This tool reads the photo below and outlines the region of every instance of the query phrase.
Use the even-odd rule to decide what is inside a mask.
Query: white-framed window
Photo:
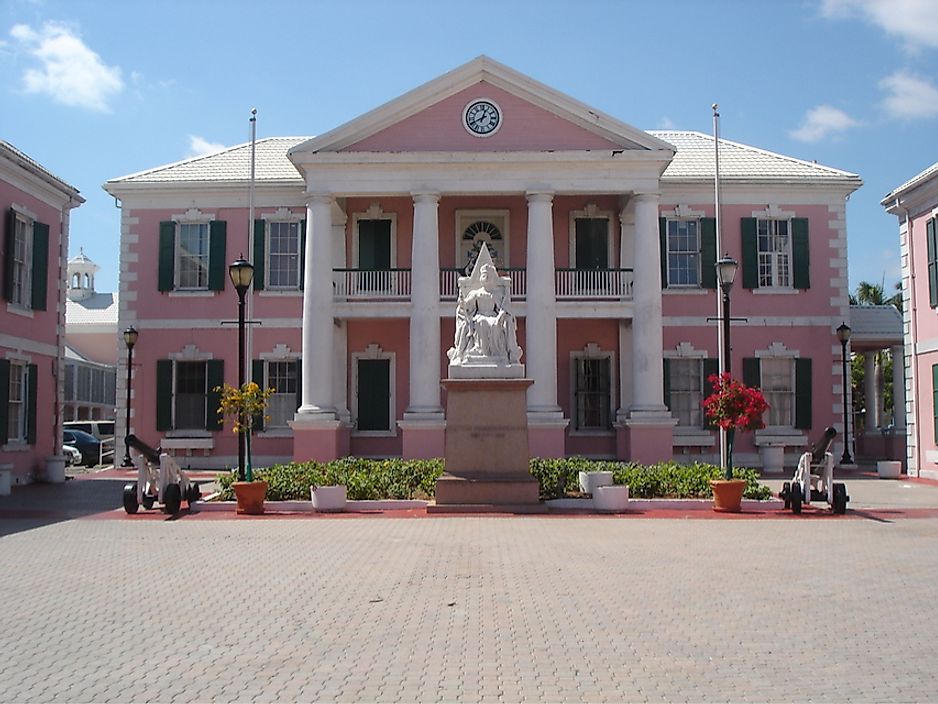
[[[32,237],[34,223],[29,218],[17,212],[14,217],[15,222],[13,235],[12,266],[12,288],[10,302],[24,308],[31,308]]]
[[[573,416],[573,431],[586,432],[606,432],[612,430],[614,381],[614,356],[612,352],[602,351],[597,345],[590,343],[583,350],[571,353],[571,389]]]
[[[269,221],[267,225],[268,246],[267,251],[267,286],[271,289],[297,289],[300,285],[300,250],[301,242],[300,223],[296,221]]]
[[[209,222],[180,222],[177,226],[176,259],[175,271],[176,275],[176,289],[207,290],[209,285],[210,245]]]
[[[274,393],[269,397],[267,413],[269,420],[265,423],[265,428],[288,428],[288,420],[292,420],[297,409],[297,394],[299,382],[297,371],[297,364],[295,360],[266,361],[266,388],[274,388]]]
[[[762,357],[760,363],[762,391],[769,408],[765,417],[766,426],[775,426],[792,427],[795,423],[795,369],[794,358],[788,357]]]
[[[207,364],[203,361],[176,361],[174,365],[175,378],[174,387],[173,418],[173,429],[178,430],[189,430],[193,429],[204,430],[206,426],[206,406],[208,398],[207,376]]]
[[[756,224],[757,230],[757,244],[759,287],[767,287],[786,288],[791,287],[791,265],[792,257],[791,224],[789,219],[758,219]]]
[[[11,361],[10,366],[8,403],[8,442],[25,442],[27,431],[27,393],[28,383],[27,379],[28,365],[17,361]]]
[[[699,287],[701,282],[700,273],[700,256],[701,242],[700,219],[667,219],[667,266],[668,276],[667,287]]]
[[[673,417],[677,419],[679,426],[698,428],[704,426],[704,417],[702,405],[706,381],[703,377],[703,359],[695,358],[674,358],[669,360],[670,378],[670,410]]]

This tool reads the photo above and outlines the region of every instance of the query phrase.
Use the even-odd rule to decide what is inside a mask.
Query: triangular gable
[[[383,151],[392,147],[391,151],[430,150],[459,151],[467,148],[473,151],[571,149],[674,150],[670,145],[643,131],[623,123],[487,57],[480,57],[397,98],[333,130],[290,149],[290,154],[344,151]],[[469,98],[478,94],[493,98],[505,113],[504,136],[498,133],[486,138],[471,137],[462,127],[462,109]],[[534,120],[534,124],[525,128],[529,133],[544,128],[544,138],[539,142],[530,134],[523,138],[518,130],[507,128],[514,119],[514,109],[520,110],[519,118],[523,116]],[[426,131],[427,124],[444,113],[450,125],[438,125],[436,130]],[[548,142],[550,135],[559,140],[557,145]],[[500,138],[506,145],[496,145]],[[521,123],[520,119],[513,124],[517,128]],[[463,143],[471,146],[459,148]]]

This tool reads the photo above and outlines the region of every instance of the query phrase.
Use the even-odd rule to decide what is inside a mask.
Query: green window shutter
[[[298,358],[295,363],[296,365],[297,391],[296,389],[296,404],[297,410],[302,405],[303,397],[303,393],[302,360]]]
[[[671,410],[671,396],[670,365],[671,360],[667,358],[663,358],[663,392],[664,402],[668,409]]]
[[[811,430],[813,424],[812,409],[812,360],[808,358],[796,358],[795,363],[795,429]]]
[[[929,293],[929,304],[932,308],[938,306],[938,243],[936,243],[936,221],[933,217],[926,222],[927,265]]]
[[[12,301],[13,295],[14,243],[16,220],[16,213],[11,207],[8,211],[6,221],[6,229],[4,235],[3,286],[3,298],[8,301]]]
[[[33,229],[32,272],[31,288],[32,292],[31,307],[35,310],[47,310],[47,280],[49,245],[49,225],[42,223],[34,222]]]
[[[709,289],[716,289],[717,285],[716,266],[717,255],[716,248],[716,223],[715,218],[700,218],[700,251],[701,287]]]
[[[265,361],[258,359],[252,360],[252,371],[251,380],[259,386],[262,390],[266,388],[265,383]],[[264,428],[264,412],[255,415],[253,422],[253,430],[261,432]]]
[[[668,258],[667,235],[667,219],[663,217],[659,217],[659,247],[661,278],[661,289],[668,288]],[[635,264],[638,265],[637,261]]]
[[[173,370],[173,361],[169,359],[161,359],[157,361],[156,374],[156,431],[167,431],[172,429]]]
[[[224,385],[224,360],[207,360],[206,365],[207,395],[205,429],[213,431],[221,430],[223,426],[223,418],[218,412],[221,400],[221,392],[215,389]]]
[[[932,368],[933,398],[934,433],[934,438],[937,445],[938,443],[938,364],[934,364]],[[5,432],[6,424],[3,427]],[[2,377],[0,377],[0,382],[2,382]],[[7,379],[8,377],[8,370],[7,372]]]
[[[802,290],[810,288],[810,268],[808,218],[793,218],[791,222],[792,231],[793,287]]]
[[[9,426],[9,386],[11,365],[10,360],[0,359],[0,445],[8,443],[9,438],[8,434]]]
[[[373,430],[377,431],[388,430],[391,426],[391,421],[389,408],[390,388],[390,359],[358,359],[358,409],[357,428],[361,431]]]
[[[301,290],[304,288],[306,248],[306,219],[300,221],[300,241],[299,264],[299,287]]]
[[[38,379],[38,366],[35,364],[28,364],[26,374],[27,374],[26,399],[26,440],[28,445],[35,445],[37,441],[37,401]]]
[[[214,291],[224,291],[227,265],[226,258],[226,235],[227,229],[225,221],[211,221],[210,226],[209,253],[209,270],[208,289]]]
[[[713,389],[712,385],[709,381],[710,376],[719,374],[719,359],[715,358],[707,358],[703,360],[703,398],[706,398],[713,393]],[[717,426],[709,420],[705,412],[703,415],[705,429],[715,429]]]
[[[759,288],[758,253],[757,227],[755,218],[741,218],[741,238],[742,260],[743,287],[749,289]]]
[[[743,383],[750,387],[761,388],[761,364],[759,358],[743,358]]]
[[[174,277],[176,224],[172,221],[162,221],[159,227],[158,282],[158,290],[162,292],[173,291],[175,284]]]
[[[254,274],[252,284],[255,291],[263,290],[265,285],[265,264],[266,224],[264,220],[260,219],[254,220],[253,237],[253,256]]]

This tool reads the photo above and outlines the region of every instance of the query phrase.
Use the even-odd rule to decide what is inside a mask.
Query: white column
[[[527,264],[526,327],[524,355],[527,376],[535,381],[527,391],[528,413],[546,413],[556,415],[560,410],[557,401],[557,351],[555,271],[552,205],[553,193],[528,193]]]
[[[441,329],[439,309],[440,292],[439,239],[438,208],[440,194],[432,192],[413,193],[414,217],[412,248],[410,342],[409,399],[408,414],[442,414],[440,384],[441,352]]]
[[[893,365],[892,369],[894,420],[894,427],[896,431],[904,431],[906,427],[906,409],[905,380],[904,367],[905,361],[903,345],[896,345],[891,348],[892,360]]]
[[[868,432],[874,431],[880,425],[879,400],[879,390],[877,382],[876,357],[876,352],[863,352],[864,363],[865,417],[865,431]]]
[[[311,195],[307,205],[307,230],[305,260],[303,320],[302,404],[296,416],[322,415],[334,419],[333,376],[334,372],[333,309],[332,197],[323,195]]]
[[[660,265],[658,219],[659,194],[655,193],[644,193],[635,195],[634,263],[632,359],[633,393],[632,412],[668,412],[663,402],[662,327],[662,293],[660,277]]]

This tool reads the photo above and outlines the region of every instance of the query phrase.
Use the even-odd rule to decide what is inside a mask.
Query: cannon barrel
[[[140,439],[135,435],[131,434],[126,437],[126,444],[140,453],[149,461],[157,464],[160,460],[161,448],[154,448]]]
[[[830,426],[826,428],[822,437],[814,443],[811,450],[813,463],[819,463],[823,461],[826,454],[830,449],[837,434],[837,430]]]

